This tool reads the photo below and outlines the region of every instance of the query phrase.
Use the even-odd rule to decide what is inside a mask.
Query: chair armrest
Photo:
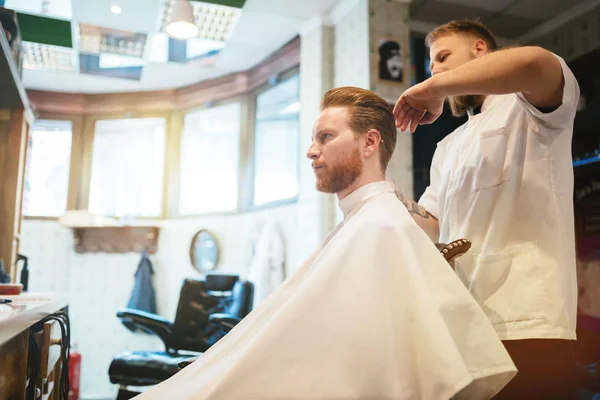
[[[117,312],[117,317],[122,320],[130,322],[142,329],[150,332],[158,336],[162,340],[165,345],[166,351],[169,352],[173,349],[172,344],[172,323],[166,319],[157,315],[133,309],[124,309]]]
[[[234,315],[223,313],[215,313],[210,315],[209,316],[209,321],[217,326],[222,329],[228,331],[232,329],[242,320]]]

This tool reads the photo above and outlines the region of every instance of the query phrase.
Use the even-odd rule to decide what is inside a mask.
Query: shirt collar
[[[476,109],[468,108],[467,112],[469,119],[478,115],[486,111],[491,105],[494,101],[497,96],[491,95],[487,95],[484,100],[481,106]],[[480,112],[475,112],[478,111]]]
[[[338,205],[340,209],[344,214],[344,217],[357,206],[363,202],[379,194],[386,193],[395,193],[390,183],[386,181],[379,181],[365,185],[357,189],[339,201]]]

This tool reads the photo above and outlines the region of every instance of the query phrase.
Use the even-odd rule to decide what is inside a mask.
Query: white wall
[[[370,89],[369,53],[368,0],[344,0],[332,12],[332,19],[335,27],[334,34],[334,86],[353,86]]]
[[[386,100],[393,105],[405,89],[409,88],[413,73],[411,66],[410,32],[408,24],[409,6],[401,1],[375,0],[369,0],[368,6],[369,10],[368,27],[370,40],[369,44],[370,64],[370,90]],[[387,175],[409,199],[414,196],[412,133],[398,130],[397,135],[397,141],[394,154],[388,166]],[[396,39],[399,43],[403,54],[403,84],[392,83],[378,80],[378,41],[386,38]]]

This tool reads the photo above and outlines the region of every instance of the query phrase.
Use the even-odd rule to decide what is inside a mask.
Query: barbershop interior
[[[564,59],[580,87],[572,131],[572,194],[572,227],[576,256],[577,338],[568,369],[578,399],[600,399],[600,135],[597,118],[600,113],[600,0],[0,0],[0,221],[0,399],[125,400],[148,391],[193,366],[247,317],[292,277],[345,217],[334,193],[319,192],[307,150],[313,145],[313,126],[321,113],[321,98],[330,89],[349,86],[370,90],[393,107],[403,92],[432,78],[428,33],[452,20],[478,20],[494,33],[499,47],[538,46]],[[398,128],[394,152],[385,175],[406,198],[418,201],[431,183],[433,155],[441,141],[471,117],[454,117],[447,105],[434,123],[418,126],[414,132]],[[254,334],[236,336],[239,355],[250,350]],[[190,394],[173,398],[245,398],[218,394],[213,397]],[[467,240],[453,245],[468,256]],[[314,326],[314,341],[322,334]]]

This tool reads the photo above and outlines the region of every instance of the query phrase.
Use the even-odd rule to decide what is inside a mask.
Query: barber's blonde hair
[[[321,110],[332,107],[347,107],[349,111],[350,117],[349,126],[357,137],[371,129],[375,129],[380,133],[382,142],[379,145],[380,160],[383,171],[385,171],[394,151],[397,138],[397,131],[391,105],[387,101],[368,90],[355,87],[340,87],[329,90],[324,96],[321,103]]]
[[[439,26],[427,35],[426,39],[426,43],[429,48],[438,38],[454,34],[466,34],[485,41],[489,51],[495,51],[498,47],[496,39],[491,30],[480,22],[475,20],[463,20],[457,21],[455,20]]]

